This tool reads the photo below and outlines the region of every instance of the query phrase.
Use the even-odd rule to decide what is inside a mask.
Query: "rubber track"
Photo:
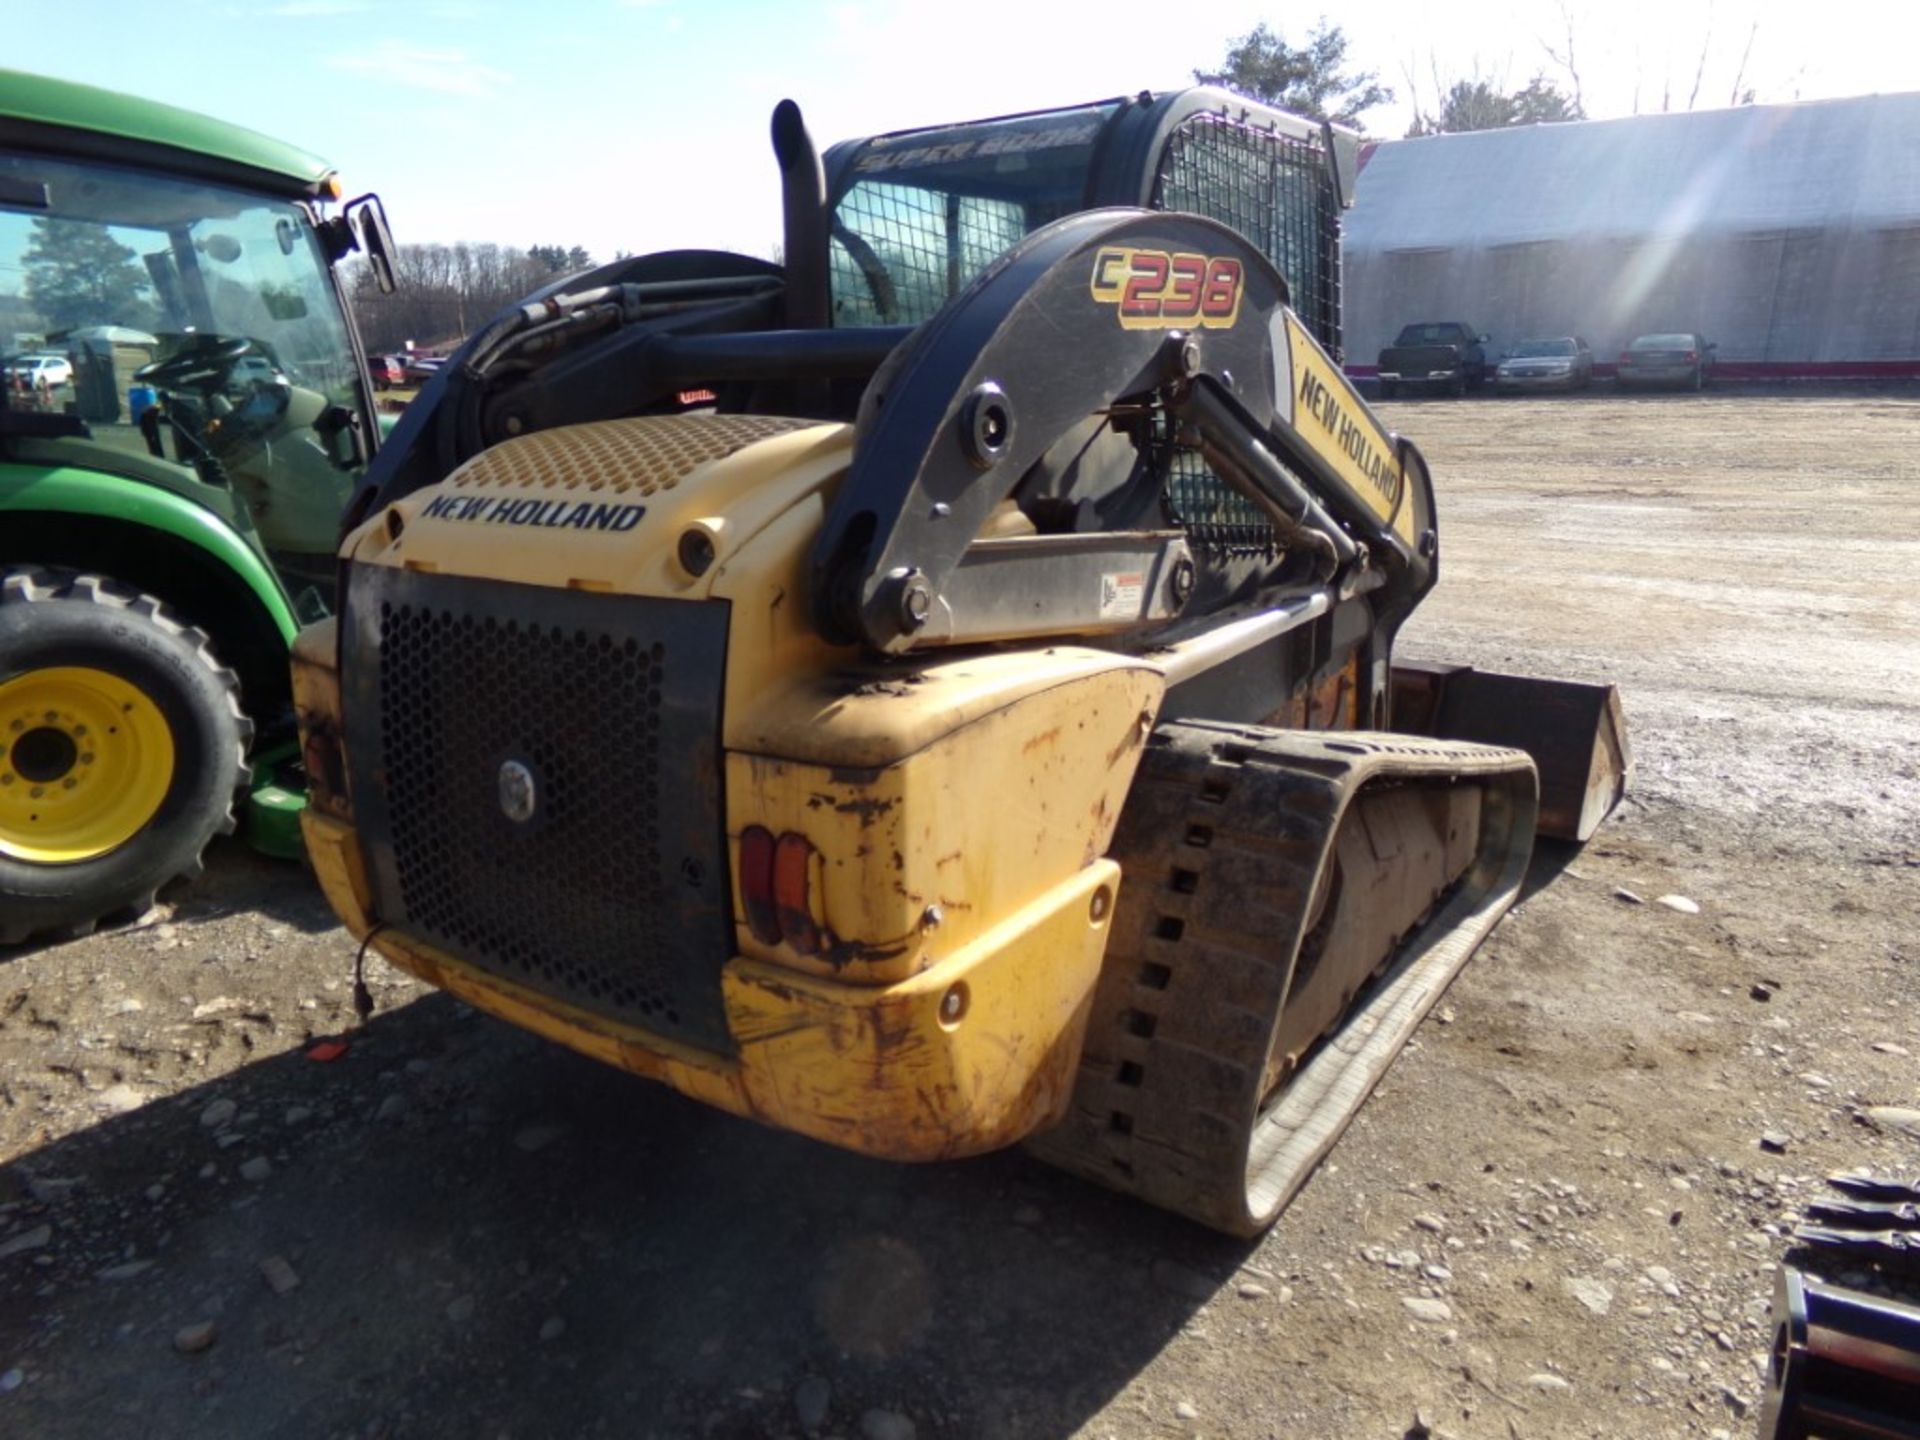
[[[1391,734],[1318,734],[1188,721],[1157,729],[1122,815],[1111,854],[1124,867],[1115,924],[1092,1007],[1075,1093],[1065,1121],[1028,1142],[1030,1151],[1052,1164],[1229,1233],[1248,1237],[1267,1229],[1343,1130],[1421,1018],[1517,894],[1530,852],[1536,800],[1533,764],[1521,751]],[[1477,783],[1486,787],[1480,853],[1435,912],[1402,943],[1383,973],[1272,1102],[1263,1108],[1260,1090],[1287,986],[1323,866],[1346,805],[1364,785],[1379,783]]]
[[[39,566],[20,566],[0,571],[0,603],[32,603],[76,599],[97,605],[131,610],[161,629],[182,638],[219,680],[236,721],[239,742],[235,758],[235,799],[244,794],[252,773],[246,757],[254,735],[254,723],[241,709],[239,676],[216,656],[208,631],[180,620],[161,600],[99,574]],[[56,925],[0,920],[0,945],[15,945],[34,938],[56,940],[80,938],[93,933],[103,920],[134,919],[152,907],[159,888],[104,908],[100,914]],[[204,872],[204,846],[169,879],[195,879]],[[232,802],[212,833],[232,836],[238,825],[237,810]]]

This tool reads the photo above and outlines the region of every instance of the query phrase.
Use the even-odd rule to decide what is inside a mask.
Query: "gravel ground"
[[[1911,490],[1920,401],[1881,394],[1400,403],[1382,411],[1426,448],[1442,493],[1443,581],[1402,642],[1405,653],[1621,684],[1638,765],[1633,799],[1585,850],[1542,849],[1527,898],[1482,950],[1320,1173],[1262,1244],[1238,1245],[1009,1156],[912,1170],[861,1160],[725,1117],[521,1035],[374,964],[377,1013],[333,1059],[315,1043],[349,1031],[353,950],[301,872],[231,847],[138,928],[0,955],[0,1433],[28,1436],[327,1436],[1394,1437],[1727,1436],[1751,1434],[1773,1271],[1794,1211],[1835,1168],[1920,1169],[1920,1141],[1873,1107],[1920,1107],[1914,1063],[1920,885],[1920,557]]]

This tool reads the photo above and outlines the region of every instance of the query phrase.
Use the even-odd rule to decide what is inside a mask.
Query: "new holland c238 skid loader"
[[[349,511],[339,616],[302,634],[294,674],[312,796],[303,822],[318,875],[346,925],[394,963],[494,1014],[718,1106],[859,1151],[906,1160],[963,1156],[1020,1142],[1068,1169],[1239,1235],[1268,1226],[1520,886],[1537,822],[1582,839],[1619,797],[1627,763],[1612,689],[1392,664],[1394,635],[1438,575],[1434,492],[1418,450],[1380,425],[1328,355],[1338,347],[1338,218],[1352,181],[1353,137],[1210,91],[1190,91],[846,143],[819,161],[790,103],[773,120],[786,203],[785,266],[716,251],[650,254],[559,283],[477,333],[403,417]]]

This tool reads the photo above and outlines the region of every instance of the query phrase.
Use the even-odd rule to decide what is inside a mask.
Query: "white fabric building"
[[[1460,320],[1492,335],[1494,350],[1528,337],[1581,334],[1604,365],[1637,333],[1695,330],[1717,344],[1722,374],[1757,376],[1920,376],[1920,92],[1496,130],[1381,143],[1365,152],[1346,231],[1343,301],[1346,357],[1355,374],[1370,374],[1378,351],[1409,321]]]

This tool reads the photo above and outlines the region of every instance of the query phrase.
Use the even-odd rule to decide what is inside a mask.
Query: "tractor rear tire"
[[[148,908],[162,885],[200,873],[202,852],[214,836],[235,830],[235,798],[250,777],[246,757],[253,726],[241,711],[239,679],[214,656],[207,633],[186,625],[157,600],[98,575],[16,566],[0,573],[0,945],[39,936],[70,937],[88,933],[103,919]]]

